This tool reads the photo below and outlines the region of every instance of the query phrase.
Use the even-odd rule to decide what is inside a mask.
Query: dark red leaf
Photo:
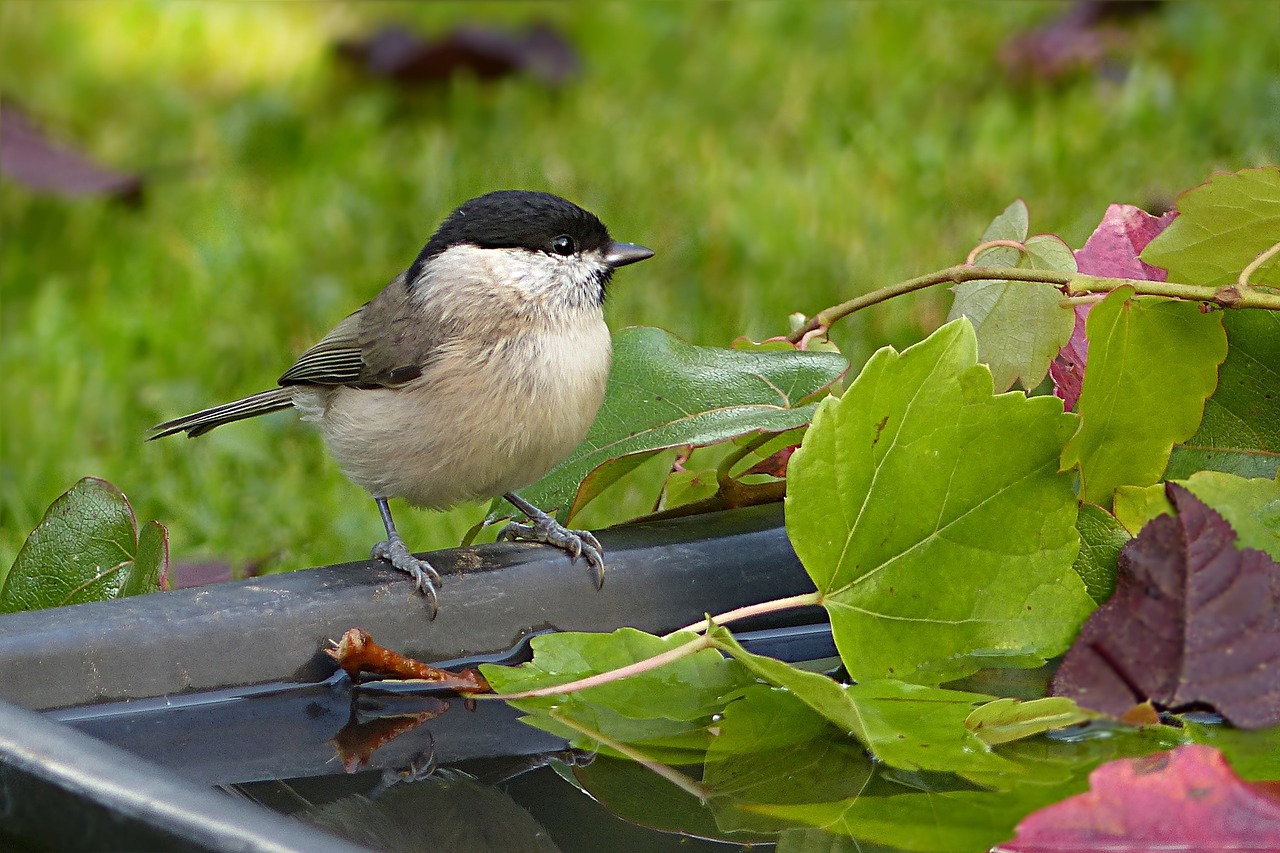
[[[1166,850],[1193,851],[1280,850],[1280,802],[1236,775],[1216,749],[1193,743],[1165,753],[1105,763],[1090,775],[1091,790],[1040,810],[1025,818],[1017,827],[1015,839],[995,849],[1012,853],[1095,853],[1106,850],[1145,851]]]
[[[343,41],[336,46],[340,56],[363,64],[370,74],[405,84],[442,83],[461,73],[468,73],[482,80],[491,80],[519,73],[528,73],[552,85],[562,84],[580,72],[580,61],[576,51],[563,36],[545,24],[536,24],[522,31],[511,31],[493,28],[461,27],[436,39],[429,40],[400,27],[385,27],[366,41]]]
[[[94,162],[73,150],[50,141],[32,119],[22,110],[8,101],[0,102],[0,170],[7,178],[32,190],[71,196],[94,194],[111,195],[132,203],[140,202],[143,185],[141,177],[115,172]]]
[[[1154,281],[1166,281],[1167,272],[1142,262],[1139,256],[1148,243],[1164,230],[1177,214],[1176,209],[1156,218],[1136,206],[1113,204],[1108,207],[1101,222],[1080,250],[1074,253],[1079,272],[1084,274]],[[1088,344],[1085,334],[1085,321],[1091,305],[1077,305],[1075,329],[1069,342],[1050,365],[1050,374],[1054,382],[1056,395],[1063,399],[1067,410],[1074,410],[1079,396],[1088,353]]]
[[[1280,725],[1280,566],[1263,551],[1236,548],[1236,534],[1224,518],[1176,483],[1167,483],[1166,493],[1178,513],[1154,518],[1120,553],[1115,595],[1089,618],[1054,678],[1051,694],[1070,697],[1082,706],[1120,717],[1134,704],[1147,700],[1169,710],[1207,703],[1241,729]]]

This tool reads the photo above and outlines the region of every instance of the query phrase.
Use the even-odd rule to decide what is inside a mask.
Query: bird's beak
[[[614,241],[608,246],[604,256],[605,262],[614,269],[650,258],[654,255],[653,250],[636,244]]]

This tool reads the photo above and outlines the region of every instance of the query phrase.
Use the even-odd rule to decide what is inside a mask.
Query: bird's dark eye
[[[557,254],[563,256],[569,256],[575,253],[576,247],[573,238],[567,235],[562,235],[553,239],[551,243],[552,250]]]

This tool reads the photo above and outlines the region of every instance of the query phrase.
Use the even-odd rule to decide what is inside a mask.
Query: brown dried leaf
[[[71,196],[105,194],[114,196],[133,204],[141,200],[143,181],[139,176],[118,173],[96,163],[70,148],[55,144],[22,109],[8,101],[0,101],[0,171],[5,177],[34,191]]]
[[[331,642],[332,647],[325,650],[354,681],[363,672],[395,678],[425,680],[438,686],[468,693],[484,693],[491,692],[488,684],[476,669],[468,668],[457,673],[431,666],[381,646],[375,642],[367,631],[353,627],[343,634],[337,642]]]
[[[1176,483],[1168,483],[1165,490],[1178,515],[1157,517],[1121,550],[1115,595],[1089,618],[1054,678],[1051,694],[1073,698],[1081,706],[1119,716],[1144,699],[1170,711],[1200,704],[1210,705],[1239,728],[1258,728],[1280,724],[1280,566],[1262,551],[1236,548],[1236,534],[1223,517]]]
[[[340,41],[335,48],[340,56],[363,65],[368,74],[403,84],[442,83],[461,73],[469,73],[482,80],[491,80],[525,72],[550,85],[561,85],[581,72],[581,63],[576,51],[564,36],[541,22],[521,31],[471,26],[460,27],[435,39],[426,39],[402,27],[387,26],[366,40]]]

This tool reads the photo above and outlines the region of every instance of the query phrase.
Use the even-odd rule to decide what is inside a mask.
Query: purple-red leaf
[[[1101,222],[1080,250],[1074,252],[1078,271],[1083,274],[1153,281],[1166,281],[1166,272],[1141,261],[1139,256],[1148,243],[1164,230],[1177,215],[1177,210],[1172,210],[1157,218],[1132,205],[1113,204],[1108,207]],[[1088,354],[1088,343],[1085,333],[1085,321],[1091,305],[1077,305],[1075,327],[1070,340],[1051,364],[1049,371],[1055,386],[1055,395],[1063,399],[1067,410],[1074,410],[1078,400]]]
[[[1280,849],[1280,803],[1261,788],[1241,780],[1215,748],[1193,744],[1155,755],[1109,762],[1090,774],[1090,790],[1037,811],[1018,824],[1016,838],[994,849],[1011,853],[1080,853],[1109,850],[1256,851]]]
[[[1134,704],[1148,699],[1167,710],[1207,703],[1239,728],[1258,728],[1280,724],[1280,566],[1262,551],[1236,548],[1236,534],[1224,518],[1178,484],[1168,483],[1165,491],[1178,514],[1156,517],[1121,550],[1115,595],[1089,618],[1054,678],[1051,694],[1073,698],[1081,706],[1119,716]]]
[[[369,74],[404,84],[445,82],[459,73],[469,73],[482,80],[491,80],[519,73],[528,73],[551,85],[562,84],[579,73],[581,63],[576,51],[562,35],[545,24],[536,24],[522,31],[512,31],[489,27],[464,26],[429,41],[401,27],[386,27],[367,40],[340,42],[337,47],[339,55],[364,65]]]
[[[118,173],[96,163],[70,148],[53,143],[25,112],[8,101],[0,104],[0,170],[7,178],[32,190],[69,196],[100,194],[112,195],[133,203],[140,201],[143,183],[139,176]]]

